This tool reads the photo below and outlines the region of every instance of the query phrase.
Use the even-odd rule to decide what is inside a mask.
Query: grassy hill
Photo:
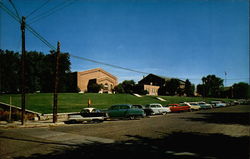
[[[87,93],[83,94],[75,93],[61,93],[58,97],[58,113],[69,112],[79,112],[82,108],[87,107],[88,99],[92,100],[92,107],[103,109],[107,108],[115,104],[141,104],[143,105],[151,103],[160,103],[164,105],[171,103],[177,103],[187,101],[204,101],[209,102],[212,100],[221,100],[228,101],[229,99],[208,98],[196,97],[188,97],[166,96],[161,96],[161,98],[165,99],[165,102],[160,101],[154,96],[144,96],[140,98],[129,94],[103,94]],[[53,94],[49,93],[40,93],[38,94],[26,94],[26,109],[36,111],[42,113],[52,113],[53,98]],[[11,95],[4,95],[0,95],[0,102],[10,103],[10,96],[11,96],[12,100],[12,105],[21,106],[21,95],[19,94]]]

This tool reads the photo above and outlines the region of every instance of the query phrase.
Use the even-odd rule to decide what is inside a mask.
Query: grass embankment
[[[103,109],[107,108],[115,104],[126,104],[124,103],[133,104],[141,104],[143,105],[151,103],[160,103],[164,105],[172,103],[178,103],[186,101],[204,101],[209,102],[213,100],[220,100],[229,101],[230,99],[207,98],[197,97],[188,97],[166,96],[159,96],[167,101],[160,101],[154,96],[144,96],[140,98],[129,94],[102,94],[88,93],[84,94],[74,93],[60,93],[58,97],[58,113],[69,112],[79,112],[82,108],[87,107],[88,99],[92,100],[92,107]],[[26,94],[26,109],[36,111],[42,113],[52,113],[53,98],[53,94],[49,93],[40,93],[38,94]],[[8,95],[0,95],[0,102],[10,103],[10,96],[11,96],[12,100],[12,105],[21,106],[21,95],[19,94],[12,95]]]

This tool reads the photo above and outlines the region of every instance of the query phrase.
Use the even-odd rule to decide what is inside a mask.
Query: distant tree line
[[[186,79],[184,87],[181,87],[181,83],[179,79],[173,78],[169,80],[167,80],[163,86],[159,88],[158,93],[160,95],[177,96],[175,95],[181,96],[185,95],[190,97],[193,96],[194,96],[194,92],[195,86],[187,79]]]
[[[176,95],[180,95],[180,96],[185,94],[188,96],[194,96],[194,85],[190,83],[191,82],[187,79],[185,83],[185,88],[180,88],[180,84],[179,80],[175,79],[170,79],[172,80],[167,81],[164,86],[159,88],[158,93],[160,95],[168,95],[172,96]],[[126,80],[121,83],[117,85],[114,89],[115,92],[120,93],[128,93],[130,94],[135,93],[143,95],[149,94],[147,90],[144,90],[144,86],[140,84],[136,84],[134,80]]]
[[[136,84],[134,80],[124,80],[123,82],[114,87],[114,91],[117,93],[125,93],[130,94],[135,93],[139,94],[144,95],[148,94],[148,91],[146,90],[144,90],[144,86],[139,84]]]
[[[214,75],[209,75],[207,76],[202,78],[202,84],[197,85],[197,90],[196,90],[198,94],[204,97],[226,98],[240,98],[245,99],[250,97],[250,87],[247,83],[239,82],[241,83],[236,83],[231,87],[224,87],[223,83],[223,79],[219,78]],[[184,95],[190,97],[195,96],[195,85],[191,83],[187,78],[185,82],[185,87],[183,88],[180,87],[180,80],[176,79],[173,78],[165,82],[164,86],[160,87],[157,94],[161,95],[176,96],[176,95],[180,96]],[[148,92],[144,89],[143,85],[137,84],[132,80],[126,80],[114,87],[114,91],[117,93],[130,93],[128,94],[137,93],[143,95],[148,94]]]
[[[197,85],[197,93],[198,93],[204,97],[214,97],[233,98],[241,98],[243,99],[250,98],[250,85],[246,83],[242,82],[236,83],[232,85],[234,86],[228,87],[224,87],[223,83],[223,79],[220,78],[215,76],[216,75],[209,75],[207,76],[202,78],[202,84]]]
[[[53,87],[54,77],[53,77],[55,69],[55,52],[51,51],[48,55],[43,53],[34,51],[29,51],[31,52],[26,52],[26,71],[25,78],[26,88],[26,92],[32,93],[37,92],[53,92]],[[17,52],[6,50],[0,50],[0,93],[20,93],[21,73],[21,55]],[[59,83],[58,92],[77,92],[76,75],[70,71],[70,66],[71,64],[69,58],[70,57],[68,53],[61,53],[59,59]]]

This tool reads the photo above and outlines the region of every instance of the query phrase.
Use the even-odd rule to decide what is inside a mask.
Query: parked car
[[[186,104],[191,107],[189,108],[192,110],[200,110],[201,107],[200,106],[197,102],[184,102],[184,104]]]
[[[168,104],[167,107],[169,107],[172,113],[173,112],[177,112],[190,111],[190,106],[183,104],[179,105],[181,104]]]
[[[225,107],[226,105],[226,103],[224,103],[221,101],[212,101],[210,102],[213,107]]]
[[[133,104],[135,105],[131,105],[135,108],[136,108],[144,110],[146,116],[149,116],[151,114],[151,110],[145,108],[145,106],[137,104]]]
[[[139,108],[133,107],[133,105],[127,104],[117,104],[119,105],[114,105],[110,107],[107,111],[108,114],[110,118],[125,118],[134,119],[140,117],[144,117],[145,115],[145,114],[144,110]]]
[[[150,115],[165,114],[171,112],[170,108],[166,107],[163,107],[161,104],[157,103],[151,103],[153,104],[149,104],[145,106],[145,111],[149,113],[149,115]]]
[[[81,110],[80,113],[76,113],[70,114],[68,116],[68,121],[66,122],[70,123],[85,122],[101,122],[107,119],[108,118],[108,114],[99,110],[100,109],[92,108],[85,108]]]
[[[199,105],[201,109],[209,109],[213,108],[212,105],[204,102],[198,102]]]

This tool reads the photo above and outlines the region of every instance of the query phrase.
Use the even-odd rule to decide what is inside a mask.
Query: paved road
[[[79,158],[102,158],[106,157],[113,158],[120,158],[121,156],[125,158],[134,158],[138,156],[144,156],[158,158],[219,158],[248,159],[250,150],[250,126],[250,106],[233,106],[231,107],[221,108],[194,112],[180,113],[176,113],[146,118],[139,120],[126,120],[108,121],[97,124],[77,124],[53,126],[42,128],[26,128],[0,129],[0,154],[1,158],[71,158],[75,157]]]

